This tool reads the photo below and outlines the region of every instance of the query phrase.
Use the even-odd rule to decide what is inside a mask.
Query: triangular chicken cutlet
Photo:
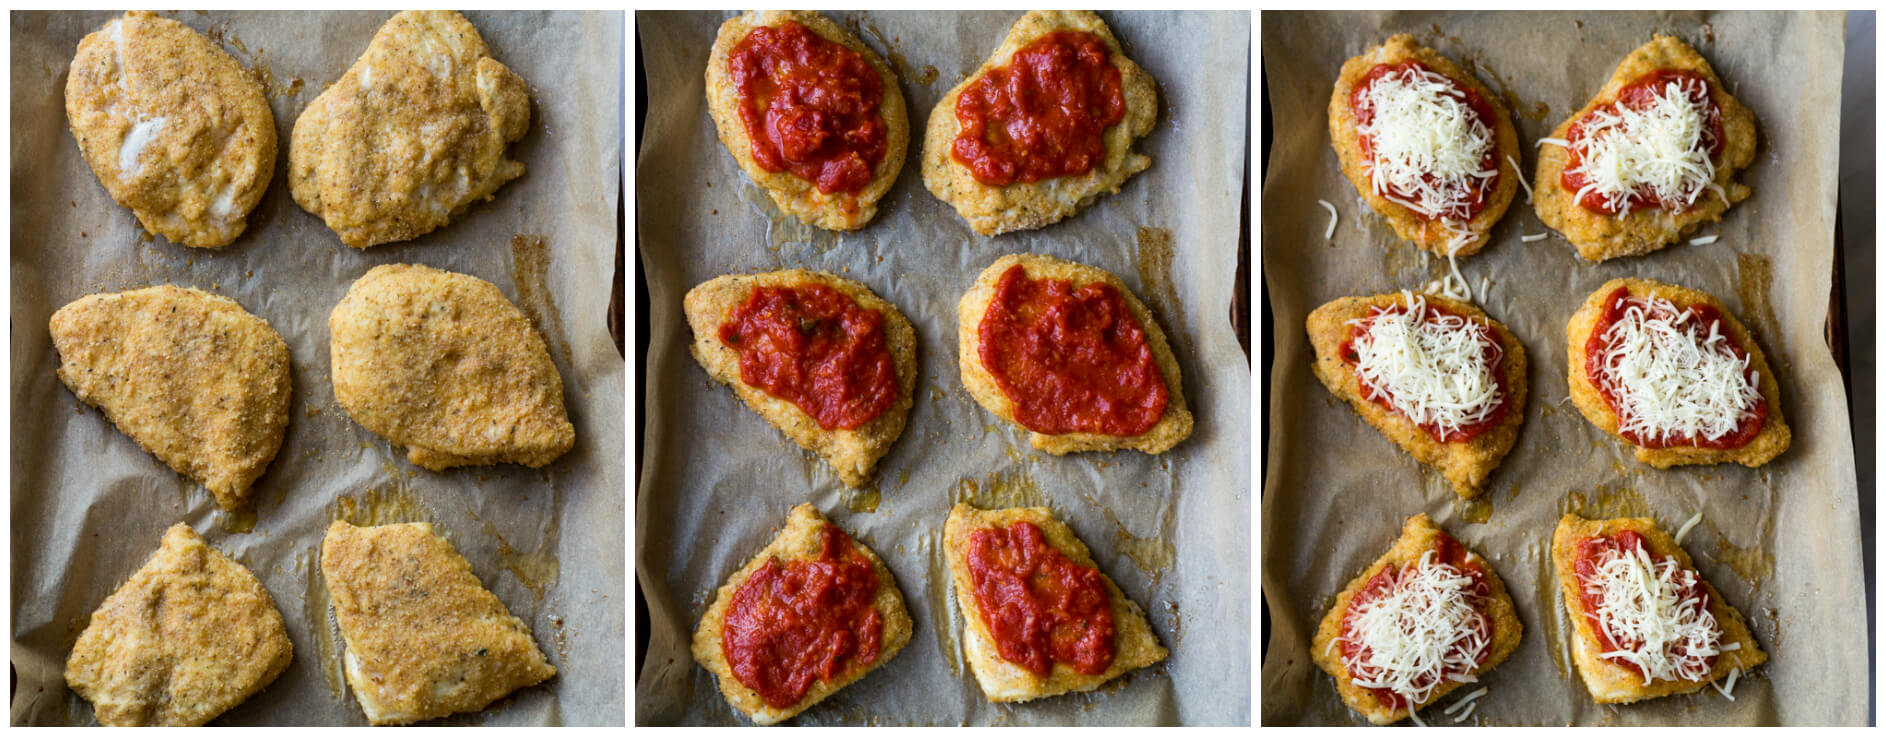
[[[964,621],[963,645],[968,661],[986,697],[993,702],[1019,702],[1093,689],[1126,673],[1159,662],[1169,655],[1151,628],[1140,605],[1127,598],[1110,577],[1099,571],[1086,546],[1049,509],[1040,507],[984,510],[960,503],[953,508],[944,528],[948,567]]]
[[[200,726],[272,683],[291,661],[293,647],[271,595],[245,566],[208,546],[194,530],[180,523],[167,530],[159,550],[95,611],[66,663],[65,679],[75,692],[92,703],[99,722],[107,726]]]
[[[913,624],[893,576],[877,555],[827,519],[808,503],[793,508],[785,527],[771,543],[726,580],[694,633],[691,650],[695,660],[714,675],[728,703],[762,726],[786,721],[888,662],[909,642]],[[779,616],[785,610],[798,616]]]
[[[1311,312],[1305,324],[1316,357],[1312,372],[1336,396],[1348,402],[1369,423],[1419,461],[1441,471],[1459,497],[1471,498],[1485,491],[1490,476],[1515,443],[1524,414],[1528,386],[1526,350],[1511,331],[1472,304],[1439,296],[1403,293],[1334,299]]]
[[[378,725],[405,724],[483,708],[514,691],[543,681],[557,674],[537,646],[528,626],[508,611],[502,602],[482,585],[467,561],[425,522],[362,527],[337,520],[329,526],[322,545],[321,568],[345,645],[345,677],[371,723]]]
[[[514,463],[536,468],[550,463],[573,447],[575,433],[565,407],[562,381],[543,340],[526,317],[494,284],[479,278],[420,265],[394,264],[375,267],[355,282],[329,317],[331,373],[336,399],[358,424],[408,450],[409,461],[435,472],[457,466]]]
[[[1701,691],[1707,685],[1728,680],[1723,690],[1730,693],[1734,680],[1767,660],[1743,615],[1700,575],[1688,553],[1651,518],[1586,519],[1569,513],[1560,519],[1552,539],[1552,558],[1572,631],[1574,660],[1590,694],[1596,703],[1617,704]]]
[[[292,380],[287,345],[268,324],[231,300],[199,290],[164,285],[125,292],[87,296],[61,307],[50,319],[50,334],[61,361],[57,376],[83,402],[97,407],[123,432],[175,470],[206,486],[223,509],[235,509],[246,503],[251,487],[279,450],[287,424]]]
[[[689,351],[713,379],[728,384],[740,399],[793,441],[823,458],[846,484],[856,488],[869,482],[878,461],[902,433],[912,404],[917,367],[915,331],[902,312],[861,283],[822,272],[795,269],[746,275],[725,275],[696,286],[685,295],[683,309],[694,335]]]

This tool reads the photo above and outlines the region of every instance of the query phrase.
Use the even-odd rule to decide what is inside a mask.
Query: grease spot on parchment
[[[1560,513],[1569,513],[1592,519],[1623,517],[1652,517],[1653,513],[1649,505],[1640,492],[1621,484],[1614,488],[1605,484],[1600,484],[1590,492],[1576,490],[1570,491],[1561,499]]]
[[[304,619],[315,624],[311,627],[316,645],[316,657],[332,697],[337,701],[346,697],[341,650],[338,645],[337,624],[332,615],[329,596],[319,564],[320,544],[317,540],[297,556],[299,572],[306,583],[306,595],[302,598]]]
[[[513,277],[518,293],[519,305],[548,345],[557,351],[566,366],[573,366],[573,356],[548,279],[550,258],[549,247],[544,236],[531,234],[515,234],[511,239]]]
[[[1174,246],[1173,237],[1169,230],[1163,228],[1141,227],[1137,229],[1136,265],[1143,291],[1158,319],[1171,329],[1165,332],[1175,352],[1191,353],[1185,313],[1176,293],[1172,271]]]
[[[1471,499],[1464,499],[1456,496],[1454,506],[1455,513],[1460,519],[1473,524],[1484,524],[1491,518],[1492,506],[1484,495]]]
[[[1771,299],[1771,292],[1774,278],[1772,265],[1768,256],[1756,254],[1737,254],[1737,290],[1745,323],[1769,358],[1771,365],[1788,366],[1789,362],[1781,350],[1782,344],[1774,339],[1780,334]]]

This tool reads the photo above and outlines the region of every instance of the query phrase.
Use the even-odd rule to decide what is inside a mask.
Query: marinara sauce
[[[739,112],[749,138],[752,157],[767,171],[788,171],[827,194],[860,191],[872,180],[874,170],[887,151],[887,126],[879,111],[884,85],[879,73],[858,52],[823,38],[797,22],[755,28],[732,49],[728,60],[730,75],[740,95]]]
[[[1016,521],[1007,527],[976,530],[969,535],[966,562],[979,610],[1001,657],[1043,677],[1051,675],[1055,663],[1065,664],[1082,675],[1104,674],[1114,658],[1114,625],[1110,593],[1098,569],[1078,564],[1047,543],[1040,529],[1027,521]]]
[[[1139,323],[1116,288],[1099,281],[1075,289],[1068,280],[1031,279],[1019,263],[1004,273],[979,327],[980,359],[1002,392],[1012,401],[1017,422],[1032,431],[1047,434],[1081,432],[1120,436],[1140,435],[1154,426],[1165,412],[1169,391]]]
[[[1451,316],[1464,318],[1480,335],[1487,368],[1491,373],[1500,394],[1499,405],[1482,421],[1450,430],[1432,422],[1416,422],[1418,426],[1437,442],[1467,442],[1499,425],[1505,418],[1510,400],[1502,364],[1504,355],[1497,337],[1490,327],[1439,305],[1427,304],[1420,320],[1431,321],[1442,316]],[[1405,312],[1406,307],[1398,305],[1388,308],[1376,308],[1370,315],[1349,326],[1337,353],[1345,363],[1353,368],[1360,362],[1354,346],[1357,338],[1368,333],[1375,320],[1384,315]],[[1378,387],[1357,373],[1358,383],[1365,397],[1392,413],[1406,417],[1393,403],[1393,393],[1385,387]]]
[[[1354,621],[1361,605],[1392,592],[1406,569],[1390,564],[1374,575],[1350,601],[1341,624],[1340,645],[1345,663],[1367,663],[1369,651],[1354,628]],[[1487,601],[1492,592],[1486,581],[1486,574],[1479,562],[1470,559],[1464,546],[1446,532],[1439,532],[1435,545],[1434,563],[1450,565],[1474,581],[1472,589],[1474,609],[1479,618],[1478,626],[1490,630],[1491,620],[1487,613]],[[1468,641],[1455,642],[1450,655],[1466,655],[1477,669],[1489,657],[1492,637],[1483,638],[1485,646],[1470,652]],[[1393,709],[1414,707],[1403,695],[1389,689],[1373,688],[1367,689],[1386,708]],[[1446,678],[1451,672],[1440,670],[1424,676],[1418,687],[1423,687]],[[1374,674],[1360,673],[1354,666],[1347,666],[1351,679],[1360,679]]]
[[[814,682],[832,680],[877,661],[882,636],[882,616],[873,605],[880,582],[872,565],[841,529],[828,523],[822,530],[823,542],[819,557],[782,563],[771,558],[739,586],[726,612],[722,632],[722,649],[736,679],[759,694],[772,708],[783,709],[800,701]]]
[[[1471,88],[1446,75],[1433,72],[1428,66],[1417,60],[1410,59],[1398,63],[1377,65],[1356,84],[1351,94],[1350,104],[1359,128],[1367,126],[1374,121],[1375,111],[1366,101],[1367,93],[1373,85],[1386,76],[1413,73],[1419,75],[1432,74],[1446,79],[1453,96],[1465,102],[1476,120],[1490,131],[1497,131],[1497,117],[1490,104]],[[1453,199],[1458,205],[1446,212],[1429,215],[1409,209],[1411,215],[1430,222],[1441,219],[1472,220],[1486,208],[1502,177],[1507,175],[1500,160],[1497,142],[1490,142],[1481,158],[1481,170],[1496,170],[1494,177],[1473,177],[1464,189],[1456,189]],[[1358,144],[1363,161],[1372,163],[1374,159],[1374,137],[1358,133]],[[1431,174],[1424,174],[1423,179],[1432,186],[1442,187],[1446,182]],[[1414,199],[1411,193],[1403,192],[1391,186],[1388,191],[1401,200]]]
[[[1584,585],[1584,581],[1597,575],[1599,563],[1608,551],[1617,551],[1626,553],[1641,549],[1649,555],[1653,565],[1659,565],[1669,558],[1650,551],[1642,535],[1632,530],[1623,530],[1612,536],[1593,536],[1582,539],[1578,544],[1575,567],[1584,614],[1599,645],[1599,652],[1612,652],[1640,647],[1642,643],[1616,642],[1606,630],[1598,613],[1603,597]],[[1689,584],[1677,592],[1679,601],[1696,600],[1705,611],[1710,605],[1709,595],[1700,576],[1695,576]],[[1641,677],[1644,671],[1636,664],[1620,657],[1606,657],[1608,661],[1624,667]],[[1706,667],[1713,669],[1716,656],[1706,658]]]
[[[814,284],[794,287],[759,287],[729,314],[718,330],[720,340],[739,354],[741,381],[797,405],[827,430],[855,430],[894,404],[900,389],[891,355],[887,348],[881,312],[861,307],[854,299],[827,286]]]
[[[1604,309],[1587,339],[1585,368],[1589,382],[1597,388],[1607,406],[1619,420],[1619,434],[1634,445],[1645,448],[1691,447],[1729,449],[1742,447],[1758,436],[1767,416],[1766,397],[1758,395],[1755,404],[1745,412],[1735,432],[1713,440],[1697,434],[1664,433],[1660,438],[1645,438],[1633,431],[1623,429],[1625,411],[1612,387],[1604,356],[1612,345],[1607,335],[1614,324],[1623,317],[1633,301],[1628,287],[1619,287],[1606,297]],[[1692,338],[1700,342],[1706,339],[1713,325],[1723,321],[1721,312],[1708,304],[1696,303],[1684,308],[1695,316],[1684,324]],[[1725,324],[1715,330],[1725,339],[1724,344],[1738,359],[1747,356],[1746,352]],[[1748,377],[1759,386],[1759,377],[1751,366]]]
[[[1106,157],[1104,131],[1124,119],[1125,107],[1120,70],[1111,63],[1108,46],[1092,33],[1055,30],[1014,53],[1006,66],[993,68],[969,84],[958,97],[955,113],[960,130],[950,149],[954,159],[968,168],[979,182],[992,186],[1085,174]]]
[[[1567,161],[1561,175],[1561,186],[1565,191],[1576,194],[1591,181],[1583,174],[1585,125],[1597,111],[1608,108],[1614,110],[1620,106],[1636,111],[1648,109],[1669,83],[1675,82],[1690,100],[1703,108],[1707,126],[1699,142],[1710,159],[1715,160],[1721,153],[1726,141],[1721,122],[1720,108],[1715,103],[1709,81],[1695,72],[1675,69],[1658,69],[1642,76],[1620,89],[1614,102],[1589,112],[1570,128],[1567,134]],[[1676,209],[1681,203],[1664,203],[1651,186],[1640,186],[1624,200],[1629,211],[1652,208]],[[1579,204],[1588,210],[1611,215],[1617,215],[1623,208],[1615,207],[1600,194],[1594,190],[1579,200]]]

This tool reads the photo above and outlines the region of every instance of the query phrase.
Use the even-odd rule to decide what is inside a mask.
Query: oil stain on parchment
[[[1136,265],[1144,293],[1152,305],[1156,317],[1163,317],[1165,323],[1171,330],[1166,331],[1175,352],[1191,353],[1187,319],[1175,289],[1172,268],[1174,240],[1169,230],[1162,228],[1139,227],[1136,234],[1137,246]]]
[[[549,247],[544,236],[531,234],[514,234],[511,240],[513,277],[521,307],[546,343],[557,351],[566,366],[573,366],[573,356],[548,279],[550,258]]]
[[[1490,501],[1483,495],[1470,499],[1462,498],[1456,495],[1454,505],[1455,514],[1461,519],[1471,524],[1484,524],[1490,519],[1492,508]]]
[[[1790,365],[1780,343],[1777,339],[1780,334],[1770,295],[1774,278],[1772,264],[1767,256],[1756,254],[1737,254],[1737,290],[1746,323],[1773,364],[1785,367]]]
[[[1651,508],[1640,492],[1620,484],[1614,488],[1606,484],[1600,484],[1589,492],[1579,490],[1569,491],[1561,500],[1561,513],[1576,514],[1585,518],[1649,517],[1653,515]]]
[[[960,678],[964,671],[964,656],[957,634],[960,630],[953,618],[951,604],[953,581],[947,560],[947,550],[940,527],[919,538],[917,546],[925,561],[927,570],[926,603],[931,619],[930,629],[935,633],[938,648],[954,676]]]
[[[301,576],[306,583],[306,595],[302,598],[304,620],[310,623],[316,646],[316,658],[332,696],[336,701],[345,698],[346,691],[341,650],[338,645],[337,624],[333,617],[329,594],[319,565],[321,549],[320,541],[316,541],[300,553],[297,558]]]
[[[1052,507],[1051,503],[1031,474],[1024,468],[992,473],[981,481],[964,476],[951,492],[951,501],[955,503],[966,503],[981,509],[997,509],[1019,507]]]
[[[1164,534],[1142,537],[1133,535],[1110,507],[1099,507],[1104,515],[1116,528],[1116,548],[1129,558],[1144,573],[1150,577],[1152,585],[1156,586],[1165,571],[1170,569],[1176,561],[1176,549]]]
[[[1557,583],[1558,579],[1551,553],[1551,539],[1547,537],[1531,543],[1528,547],[1528,553],[1536,559],[1536,580],[1540,582],[1539,605],[1540,618],[1549,657],[1562,679],[1569,678],[1570,662],[1568,657],[1567,632],[1568,623],[1563,618],[1564,606],[1560,599],[1562,592]]]

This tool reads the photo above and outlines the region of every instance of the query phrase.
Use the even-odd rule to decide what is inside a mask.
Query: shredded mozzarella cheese
[[[1549,234],[1545,233],[1539,233],[1537,234],[1526,234],[1521,236],[1520,240],[1527,243],[1540,241],[1549,237]]]
[[[1737,358],[1721,328],[1721,321],[1711,323],[1705,336],[1694,323],[1695,312],[1677,309],[1667,300],[1630,298],[1622,315],[1605,333],[1607,344],[1600,358],[1604,369],[1601,379],[1618,403],[1619,432],[1627,432],[1646,442],[1685,437],[1716,440],[1736,433],[1761,396],[1747,354]]]
[[[1527,193],[1527,203],[1533,202],[1533,189],[1525,176],[1518,163],[1509,155],[1505,157],[1506,161],[1511,165],[1515,173],[1517,180]]]
[[[1450,715],[1460,710],[1488,692],[1488,687],[1483,686],[1467,694],[1448,707],[1443,711],[1444,715]]]
[[[1372,160],[1363,164],[1376,194],[1428,217],[1468,221],[1468,206],[1482,181],[1498,175],[1498,168],[1483,169],[1483,159],[1494,144],[1494,132],[1478,116],[1451,79],[1434,71],[1410,67],[1378,77],[1357,101],[1369,120],[1358,127],[1358,132],[1372,140]]]
[[[1702,514],[1699,512],[1692,515],[1679,529],[1673,538],[1674,542],[1681,544],[1686,535],[1702,520]]]
[[[1713,235],[1695,238],[1688,241],[1689,245],[1697,246],[1713,244],[1719,239],[1719,235]]]
[[[1535,147],[1547,144],[1558,146],[1562,148],[1569,148],[1572,144],[1568,140],[1559,138],[1545,137],[1535,141]]]
[[[1601,657],[1621,659],[1639,667],[1646,685],[1655,680],[1703,680],[1710,672],[1708,657],[1720,654],[1721,628],[1700,598],[1682,596],[1682,592],[1699,584],[1698,575],[1671,558],[1654,561],[1642,546],[1608,549],[1600,556],[1590,577],[1581,577],[1585,592],[1598,600],[1597,623],[1618,649],[1602,653]]]
[[[1726,679],[1726,684],[1712,684],[1721,694],[1730,700],[1734,702],[1733,690],[1740,672],[1740,667],[1732,669]]]
[[[1641,111],[1617,102],[1596,108],[1581,122],[1583,134],[1577,145],[1582,161],[1572,172],[1583,175],[1587,183],[1574,195],[1580,200],[1594,193],[1621,216],[1628,214],[1641,189],[1648,189],[1669,209],[1683,209],[1692,205],[1700,194],[1714,185],[1715,166],[1707,151],[1714,138],[1709,113],[1707,84],[1692,77],[1667,82]]]
[[[1411,716],[1444,681],[1475,682],[1472,672],[1491,643],[1490,623],[1476,606],[1475,580],[1456,567],[1438,560],[1430,549],[1415,564],[1402,569],[1391,586],[1380,595],[1356,604],[1348,615],[1359,648],[1344,656],[1344,663],[1357,687],[1388,690],[1407,700]]]
[[[1467,318],[1428,310],[1423,297],[1403,292],[1405,306],[1376,310],[1365,331],[1357,335],[1353,345],[1365,398],[1374,399],[1380,391],[1397,410],[1417,424],[1439,427],[1445,435],[1487,420],[1500,405],[1503,398],[1486,348],[1497,358],[1502,351],[1479,324]]]
[[[1333,204],[1321,199],[1316,201],[1329,212],[1330,219],[1326,228],[1325,237],[1326,241],[1331,239],[1338,223],[1338,213]]]

